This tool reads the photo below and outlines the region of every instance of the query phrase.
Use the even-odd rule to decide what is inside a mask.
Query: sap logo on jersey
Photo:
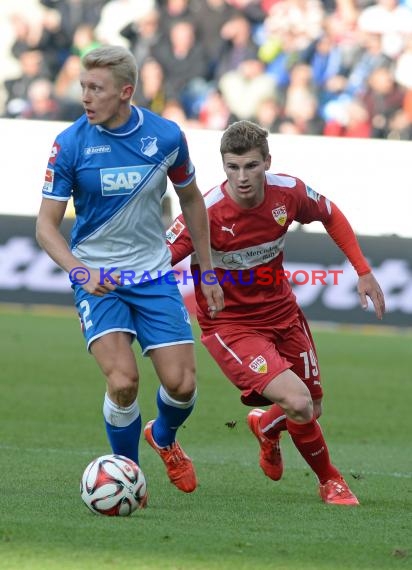
[[[111,196],[128,195],[134,192],[140,186],[139,190],[141,190],[142,184],[154,167],[147,165],[142,166],[136,166],[112,168],[100,169],[101,178],[102,196]]]

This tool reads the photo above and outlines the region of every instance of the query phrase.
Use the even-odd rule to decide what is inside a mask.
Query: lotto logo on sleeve
[[[49,168],[46,169],[44,184],[43,187],[43,192],[50,193],[54,192],[53,191],[54,174],[54,170]]]
[[[100,169],[101,179],[102,196],[113,196],[128,195],[132,193],[140,187],[140,190],[145,180],[152,171],[154,167],[149,165],[144,165],[140,166]]]

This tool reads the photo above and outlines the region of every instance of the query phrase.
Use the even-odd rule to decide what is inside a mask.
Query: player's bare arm
[[[366,310],[368,307],[368,296],[372,302],[377,318],[381,320],[385,312],[385,298],[380,286],[373,274],[374,273],[368,273],[359,277],[357,289],[360,297],[360,301],[362,308]]]
[[[193,243],[194,249],[196,253],[202,275],[209,271],[213,271],[210,248],[210,240],[208,216],[203,197],[195,181],[193,181],[183,189],[175,188],[179,199],[182,212]],[[223,292],[219,284],[212,281],[206,284],[202,278],[201,283],[202,292],[208,303],[210,317],[214,318],[218,312],[224,308],[224,299]]]
[[[72,254],[65,239],[60,230],[60,226],[66,210],[67,202],[54,200],[43,198],[38,215],[36,226],[36,238],[39,244],[48,254],[55,263],[70,274],[73,270],[83,268],[88,277],[88,282],[81,286],[88,292],[97,296],[101,296],[112,290],[117,286],[108,280],[104,284],[100,283],[100,271],[87,268],[84,264]]]

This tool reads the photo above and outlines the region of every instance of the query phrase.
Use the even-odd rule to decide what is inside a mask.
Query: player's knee
[[[170,396],[175,399],[183,402],[191,400],[194,396],[196,392],[196,378],[194,369],[187,369],[177,377],[174,379],[170,379],[165,387]]]
[[[288,403],[288,409],[289,415],[291,419],[299,422],[305,421],[310,421],[313,417],[314,409],[312,400],[309,393],[308,394],[304,393],[305,394],[297,394],[290,397]]]
[[[194,382],[192,383],[187,383],[179,386],[174,390],[170,393],[171,397],[177,400],[184,402],[188,401],[192,399],[196,393],[196,386]]]
[[[109,379],[109,392],[113,401],[122,407],[126,407],[132,404],[136,400],[138,388],[138,375],[118,375],[120,374],[113,376]]]

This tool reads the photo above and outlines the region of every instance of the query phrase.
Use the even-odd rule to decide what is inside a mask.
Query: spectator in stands
[[[20,58],[21,54],[30,50],[37,50],[42,53],[43,65],[47,68],[48,74],[51,78],[55,77],[69,52],[71,40],[63,31],[61,25],[61,18],[58,11],[50,9],[41,9],[35,18],[28,15],[15,12],[12,17],[12,21],[16,35],[15,40],[11,48],[11,52],[16,58]]]
[[[282,122],[283,114],[282,108],[276,96],[271,96],[262,100],[257,107],[254,120],[263,128],[267,130],[270,133],[278,133]]]
[[[285,102],[284,102],[286,114],[290,105],[293,105],[293,99],[297,97],[300,99],[300,95],[303,91],[306,94],[314,95],[316,92],[316,88],[313,79],[313,72],[311,66],[302,62],[297,62],[290,68],[290,79],[289,84],[285,92]]]
[[[346,92],[354,96],[363,92],[366,88],[368,79],[374,69],[384,66],[389,66],[393,61],[383,53],[382,44],[382,35],[374,33],[365,33],[360,36],[360,43],[362,50],[351,68],[345,88]]]
[[[251,31],[251,23],[241,14],[237,14],[228,20],[221,28],[221,35],[223,42],[221,52],[218,59],[219,61],[215,68],[214,79],[218,82],[223,75],[230,71],[236,71],[241,63],[246,60],[252,60],[257,58],[258,52],[258,47],[252,38]]]
[[[298,92],[294,93],[292,97],[287,99],[284,110],[285,116],[289,122],[293,122],[296,134],[315,135],[323,135],[324,121],[320,116],[318,112],[318,101],[314,93],[303,90]]]
[[[206,96],[205,100],[201,105],[198,118],[199,120],[200,127],[208,129],[223,130],[228,126],[232,119],[232,116],[230,110],[225,101],[221,93],[218,89],[212,89]]]
[[[168,100],[172,99],[173,94],[168,89],[168,85],[165,81],[164,71],[160,63],[155,58],[147,58],[141,65],[139,72],[139,79],[134,98],[135,104],[149,109],[155,113],[162,115]]]
[[[370,138],[372,133],[372,126],[367,109],[363,103],[356,99],[349,99],[345,104],[340,107],[340,114],[335,116],[334,118],[326,121],[323,134],[327,136],[365,138]]]
[[[76,27],[73,34],[73,38],[71,48],[71,52],[77,55],[81,58],[89,51],[98,47],[102,44],[97,39],[94,29],[90,24],[84,23]]]
[[[221,31],[226,22],[232,18],[237,13],[234,7],[230,6],[225,0],[205,0],[198,3],[196,10],[194,12],[194,21],[199,34],[200,41],[204,47],[208,62],[208,80],[214,77],[217,65],[223,48],[224,40]]]
[[[333,37],[327,28],[325,31],[309,45],[307,49],[302,52],[301,61],[308,64],[312,68],[313,80],[319,92],[321,92],[327,88],[328,81],[335,76],[341,75],[345,71],[344,64],[344,56],[339,44],[335,43]]]
[[[165,33],[167,34],[172,26],[176,23],[184,20],[194,22],[194,13],[191,4],[191,0],[158,0],[160,12],[161,25]]]
[[[389,57],[382,53],[381,44],[381,36],[378,34],[362,33],[360,37],[360,51],[358,57],[350,71],[348,77],[337,76],[330,80],[329,84],[336,88],[334,92],[329,88],[327,100],[322,103],[322,115],[325,120],[339,123],[342,116],[346,118],[348,105],[350,101],[361,96],[366,90],[369,77],[375,68],[391,65],[391,61]],[[358,104],[353,107],[358,110]]]
[[[372,124],[372,131],[371,136],[374,138],[387,138],[390,122],[392,117],[398,110],[402,108],[405,91],[396,83],[392,70],[385,66],[375,68],[368,79],[366,91],[360,97],[365,106],[368,111]]]
[[[359,15],[358,24],[360,30],[371,33],[382,35],[382,52],[393,60],[401,53],[404,46],[404,36],[412,33],[412,12],[410,8],[403,6],[400,0],[377,0],[374,4],[366,7]]]
[[[287,118],[294,123],[297,133],[304,134],[321,135],[323,131],[324,123],[318,112],[319,106],[313,79],[312,67],[304,63],[297,63],[292,68],[290,72],[290,82],[285,92],[284,105],[284,113]]]
[[[61,98],[56,97],[53,84],[49,79],[41,78],[33,81],[28,88],[27,98],[27,102],[21,113],[16,116],[16,118],[40,120],[74,121],[80,117],[84,112],[83,107],[80,102],[76,102]]]
[[[69,38],[73,37],[75,31],[79,26],[84,24],[89,25],[94,29],[100,19],[102,9],[109,0],[40,0],[41,4],[49,8],[53,8],[59,12],[61,17],[61,29],[65,36]]]
[[[270,46],[264,45],[259,50],[259,58],[266,63],[266,72],[273,76],[275,83],[279,90],[286,91],[290,81],[290,71],[294,65],[300,61],[301,57],[301,53],[297,43],[297,38],[292,31],[284,30],[274,39],[274,43]]]
[[[276,94],[276,85],[273,76],[266,73],[262,62],[258,59],[246,59],[240,63],[237,69],[229,71],[222,75],[219,82],[219,88],[226,103],[232,114],[238,119],[252,119],[256,114],[259,104],[264,100]]]
[[[170,50],[170,48],[167,37],[160,24],[160,12],[158,8],[154,8],[144,14],[140,15],[120,31],[121,35],[127,39],[130,45],[130,49],[134,55],[136,59],[138,67],[147,59],[151,57],[161,61]]]
[[[244,15],[253,26],[260,24],[264,19],[266,17],[266,13],[261,4],[262,4],[261,0],[226,0],[226,3],[240,12]]]
[[[346,85],[347,77],[353,64],[354,59],[360,48],[352,42],[353,36],[349,45],[345,44],[340,35],[342,32],[341,26],[337,31],[336,26],[337,20],[332,16],[325,18],[324,29],[321,35],[312,42],[301,54],[301,61],[310,65],[312,69],[313,83],[317,90],[320,108],[322,113],[323,107],[327,102],[336,98],[339,94],[343,92]]]
[[[128,41],[120,33],[128,24],[152,10],[156,5],[155,0],[109,0],[102,9],[99,21],[95,29],[98,40],[103,44],[122,45],[129,48]]]
[[[34,18],[32,14],[27,15],[16,11],[10,15],[10,22],[13,30],[14,40],[11,46],[11,53],[16,59],[20,58],[21,54],[31,50],[37,49],[42,34],[41,17],[39,13]]]
[[[42,32],[37,47],[42,52],[51,74],[51,77],[54,79],[61,68],[70,51],[72,40],[72,36],[67,36],[62,26],[61,16],[59,12],[53,9],[44,9],[42,16],[41,24]]]
[[[197,116],[201,104],[209,89],[207,79],[208,63],[202,46],[197,42],[194,24],[190,21],[182,20],[172,24],[169,31],[170,49],[167,53],[164,53],[160,62],[164,70],[166,81],[174,99],[178,100],[184,108],[186,115],[190,118]]]
[[[268,37],[279,37],[286,33],[293,35],[296,48],[300,51],[304,49],[315,39],[321,35],[323,22],[325,13],[322,4],[321,0],[280,0],[273,4],[265,21],[265,27]]]
[[[324,0],[323,4],[326,11],[326,15],[323,24],[324,32],[330,37],[333,44],[338,46],[343,59],[342,63],[345,70],[349,70],[352,67],[359,49],[358,41],[359,37],[359,32],[357,23],[359,15],[361,0],[331,0],[332,10],[328,9],[327,2]]]
[[[64,63],[54,82],[55,92],[56,95],[61,98],[65,98],[74,103],[81,103],[81,88],[79,79],[81,68],[81,60],[79,55],[70,55]]]
[[[23,110],[27,106],[28,92],[29,87],[35,79],[44,78],[50,78],[50,72],[45,64],[44,57],[41,51],[37,50],[28,50],[22,52],[19,57],[19,61],[21,66],[21,74],[17,77],[9,80],[5,80],[5,87],[7,94],[5,117],[11,117],[18,116]]]

